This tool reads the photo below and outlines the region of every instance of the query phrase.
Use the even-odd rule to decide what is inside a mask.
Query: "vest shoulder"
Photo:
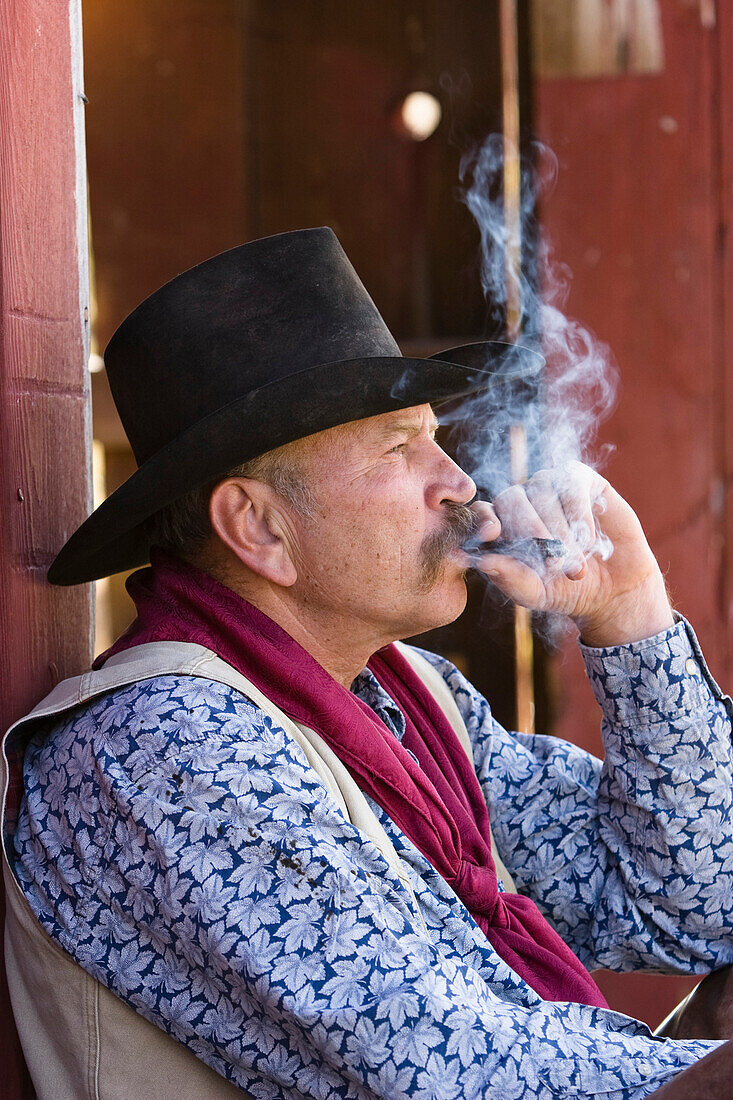
[[[417,672],[429,670],[428,674],[431,680],[437,675],[443,680],[448,688],[455,694],[456,690],[471,687],[464,673],[453,663],[443,656],[433,651],[414,645],[402,642],[395,643],[402,653],[410,662]]]

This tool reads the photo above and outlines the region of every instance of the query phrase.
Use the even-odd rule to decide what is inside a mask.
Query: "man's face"
[[[301,440],[298,464],[314,495],[314,517],[294,521],[293,542],[299,578],[292,590],[304,610],[322,620],[328,618],[368,638],[372,633],[379,644],[453,621],[466,606],[465,557],[457,550],[473,526],[466,505],[476,493],[474,483],[440,448],[434,438],[437,423],[429,404],[357,421]]]

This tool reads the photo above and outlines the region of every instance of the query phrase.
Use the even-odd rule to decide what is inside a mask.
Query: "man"
[[[48,574],[55,583],[77,583],[153,560],[128,583],[139,617],[91,673],[63,685],[11,733],[10,754],[27,743],[22,801],[11,853],[10,904],[27,946],[10,952],[10,983],[27,1055],[42,1041],[46,1061],[31,1066],[37,1086],[53,1062],[58,1095],[82,1095],[79,1076],[100,1068],[99,1013],[82,1029],[56,991],[77,963],[95,983],[82,994],[110,1012],[106,989],[240,1090],[257,1097],[617,1097],[704,1095],[689,1074],[730,1081],[730,1046],[695,1040],[659,1041],[642,1024],[609,1010],[587,969],[600,966],[706,973],[733,962],[733,850],[731,846],[731,707],[708,674],[691,630],[669,607],[663,579],[633,511],[603,479],[581,465],[562,475],[544,472],[489,504],[474,502],[475,484],[436,444],[434,404],[482,388],[491,372],[526,370],[533,353],[495,343],[451,350],[429,360],[404,360],[331,232],[322,228],[264,239],[210,260],[161,288],[124,322],[106,350],[106,369],[140,468],[71,538]],[[444,659],[393,643],[458,617],[465,604],[466,540],[473,535],[486,542],[516,537],[560,538],[567,550],[553,565],[484,552],[476,563],[504,593],[528,607],[565,613],[579,626],[586,663],[603,715],[605,765],[565,742],[503,731],[473,688]],[[148,1055],[143,1076],[128,1057],[106,1078],[110,1096],[163,1095]],[[190,1091],[180,1077],[165,1095],[220,1095],[214,1075]],[[44,982],[55,1009],[37,1026],[31,1004]],[[606,561],[589,552],[600,521],[615,550]],[[64,1020],[64,1052],[51,1039],[55,1014]],[[131,1038],[117,1047],[142,1054]]]

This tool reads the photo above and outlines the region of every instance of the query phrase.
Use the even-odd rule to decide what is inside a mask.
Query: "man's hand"
[[[497,496],[492,506],[480,501],[471,506],[480,522],[478,536],[487,541],[531,536],[561,538],[568,550],[566,556],[536,569],[508,556],[483,554],[476,563],[509,598],[528,609],[564,613],[578,625],[583,643],[593,646],[617,645],[644,639],[674,625],[663,577],[634,512],[606,480],[584,464],[573,463],[563,469],[538,471],[524,486],[513,486]]]

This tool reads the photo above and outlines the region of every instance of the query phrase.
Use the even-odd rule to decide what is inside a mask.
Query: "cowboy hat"
[[[450,349],[426,359],[405,358],[330,228],[315,228],[263,238],[224,252],[177,276],[141,303],[120,325],[105,351],[105,363],[114,400],[138,465],[137,471],[93,512],[68,540],[48,571],[49,582],[61,585],[83,583],[147,562],[149,518],[180,496],[217,478],[233,467],[280,445],[339,424],[398,409],[468,394],[484,387],[495,370],[536,373],[542,357],[516,345],[486,342]]]

